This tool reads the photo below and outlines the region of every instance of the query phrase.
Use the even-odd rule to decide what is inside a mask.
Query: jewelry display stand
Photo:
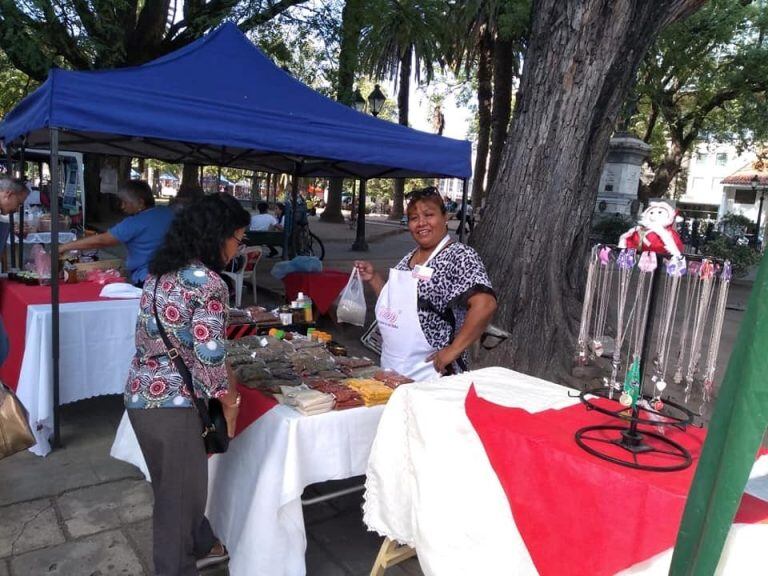
[[[652,282],[648,295],[644,326],[642,326],[642,351],[639,358],[639,396],[630,407],[619,404],[615,410],[606,406],[607,401],[614,401],[615,381],[609,385],[585,390],[579,395],[586,408],[616,418],[624,423],[614,425],[608,424],[583,427],[575,432],[575,440],[579,447],[598,458],[635,469],[658,472],[668,472],[686,469],[692,462],[690,452],[679,443],[666,437],[663,432],[666,427],[683,430],[692,423],[694,414],[685,407],[666,399],[661,403],[660,392],[667,386],[660,387],[654,375],[654,397],[643,394],[643,377],[654,361],[658,372],[659,358],[651,358],[650,350],[655,321],[658,292],[665,270],[663,258],[652,274]],[[687,260],[701,263],[702,257],[685,255]],[[728,291],[726,285],[724,294],[718,301],[716,312],[720,309],[719,300],[724,301]],[[622,340],[614,344],[620,348],[613,358],[619,357]],[[668,337],[665,333],[660,336],[666,344]],[[612,378],[616,377],[617,367],[615,362]],[[666,321],[666,330],[670,330],[668,314]],[[719,341],[719,333],[714,326],[713,331]],[[690,383],[686,388],[686,397],[690,391]],[[708,360],[707,368],[715,363]],[[714,259],[707,260],[714,263]]]

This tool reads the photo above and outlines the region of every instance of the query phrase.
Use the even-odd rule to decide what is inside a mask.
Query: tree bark
[[[410,79],[412,67],[413,48],[410,44],[401,57],[399,71],[398,104],[398,120],[401,125],[408,126],[409,110],[409,95]],[[399,178],[394,180],[393,197],[393,204],[390,212],[389,219],[399,221],[402,217],[404,213],[404,209],[405,179]]]
[[[336,90],[338,102],[348,105],[352,105],[355,74],[357,69],[359,56],[359,46],[362,24],[362,18],[363,0],[347,0],[342,11],[341,36],[338,77]],[[344,219],[341,210],[342,206],[343,178],[332,178],[329,183],[327,203],[319,219],[324,222],[343,223]]]
[[[512,124],[497,180],[488,198],[486,215],[471,238],[486,264],[500,302],[495,322],[511,332],[511,339],[481,357],[484,364],[508,365],[516,370],[552,380],[562,380],[569,371],[579,319],[591,217],[596,199],[599,179],[614,123],[642,58],[662,27],[701,6],[704,0],[675,0],[606,2],[602,0],[540,0],[534,3],[532,31]]]
[[[497,39],[494,46],[493,55],[493,101],[491,115],[491,143],[487,177],[487,190],[491,189],[497,175],[504,145],[506,140],[511,113],[514,60],[513,41]],[[476,207],[480,207],[480,202],[472,202]]]
[[[485,194],[485,181],[488,158],[491,125],[492,89],[492,64],[493,42],[492,36],[486,28],[481,35],[478,62],[477,82],[478,118],[478,136],[472,186],[471,197],[473,205],[479,207]]]

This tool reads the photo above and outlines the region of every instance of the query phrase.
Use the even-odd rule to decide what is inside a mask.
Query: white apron
[[[428,356],[437,351],[428,342],[421,328],[418,313],[418,280],[414,275],[413,271],[390,269],[388,281],[382,289],[375,307],[376,317],[383,341],[381,359],[381,366],[386,369],[391,369],[418,382],[439,378],[440,374],[435,369],[432,361],[427,360]],[[447,234],[437,246],[422,266],[426,267],[432,259],[450,240]]]

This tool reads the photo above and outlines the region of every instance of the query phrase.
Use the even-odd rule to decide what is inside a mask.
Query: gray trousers
[[[156,576],[194,576],[198,574],[195,563],[196,559],[207,555],[217,540],[205,515],[208,475],[207,459],[201,434],[200,417],[194,408],[155,408],[151,409],[129,409],[128,414],[149,470],[154,497],[153,522],[153,556]]]

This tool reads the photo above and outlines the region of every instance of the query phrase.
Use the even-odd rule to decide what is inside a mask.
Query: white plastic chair
[[[229,270],[222,272],[234,281],[235,285],[235,307],[241,307],[243,285],[246,275],[250,273],[250,279],[253,289],[253,300],[255,305],[257,301],[256,267],[262,256],[262,248],[254,246],[245,248],[241,255],[245,257],[239,270],[235,271]]]

